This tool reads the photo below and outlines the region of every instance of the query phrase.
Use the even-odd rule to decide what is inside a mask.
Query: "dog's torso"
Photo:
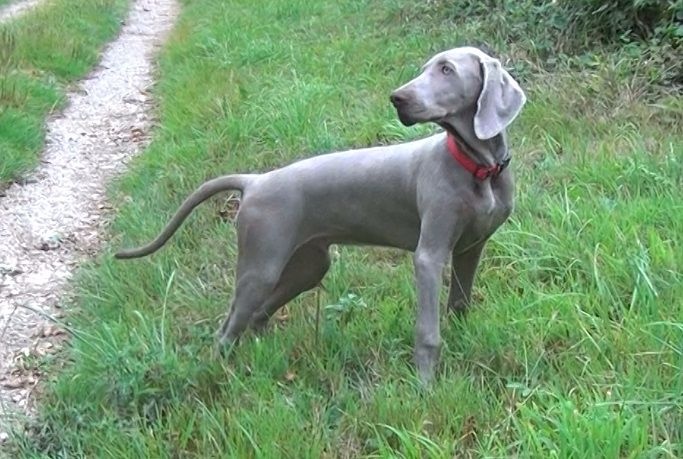
[[[414,251],[418,242],[423,214],[427,211],[443,214],[445,222],[449,214],[455,214],[465,230],[454,243],[456,251],[488,238],[508,216],[512,207],[512,179],[508,170],[495,178],[479,181],[458,166],[446,149],[445,134],[438,134],[430,137],[396,146],[370,148],[323,155],[303,160],[259,176],[245,191],[242,204],[243,210],[267,213],[270,221],[280,220],[284,227],[296,227],[297,246],[312,240],[319,240],[329,244],[335,243],[388,246]]]

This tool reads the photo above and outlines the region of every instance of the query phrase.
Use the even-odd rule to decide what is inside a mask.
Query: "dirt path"
[[[45,0],[20,0],[4,6],[5,7],[0,7],[0,22],[6,21],[16,17],[28,11],[44,1]]]
[[[106,183],[124,168],[125,162],[146,145],[151,122],[151,102],[148,90],[152,82],[153,56],[173,24],[178,11],[176,0],[134,0],[131,11],[118,38],[105,48],[100,64],[69,96],[68,108],[47,122],[47,141],[41,166],[22,184],[10,187],[0,199],[0,444],[6,435],[2,433],[16,416],[30,414],[32,406],[32,391],[42,376],[28,366],[31,356],[49,353],[59,346],[61,331],[47,323],[42,314],[59,317],[59,303],[66,293],[68,281],[77,265],[96,252],[100,244],[99,236],[107,208],[104,192]]]

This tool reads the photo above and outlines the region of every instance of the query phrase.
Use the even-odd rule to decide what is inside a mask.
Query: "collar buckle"
[[[447,136],[447,145],[449,151],[455,160],[478,180],[482,181],[491,177],[495,178],[509,165],[511,158],[510,156],[503,160],[493,165],[488,166],[480,165],[475,162],[460,149],[456,142],[454,137],[449,133]]]

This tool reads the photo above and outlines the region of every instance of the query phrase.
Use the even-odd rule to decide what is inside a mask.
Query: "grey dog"
[[[473,47],[460,47],[439,53],[430,59],[416,78],[394,91],[390,98],[403,125],[433,121],[446,131],[409,143],[326,154],[303,160],[263,174],[238,174],[222,176],[205,182],[184,201],[160,235],[146,246],[117,253],[116,258],[141,257],[155,252],[167,241],[196,206],[217,193],[229,190],[242,191],[242,202],[237,216],[238,250],[235,291],[230,311],[217,335],[221,346],[234,344],[246,327],[262,328],[277,310],[301,293],[318,286],[330,267],[329,248],[331,244],[350,244],[395,247],[413,252],[417,297],[415,363],[422,382],[431,382],[440,351],[439,296],[443,281],[443,271],[451,257],[451,284],[447,307],[462,315],[469,305],[471,289],[484,244],[512,212],[514,187],[510,169],[505,167],[509,160],[505,129],[516,118],[527,99],[522,90],[498,60]]]

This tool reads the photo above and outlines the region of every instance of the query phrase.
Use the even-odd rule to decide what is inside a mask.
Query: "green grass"
[[[85,75],[97,61],[100,49],[119,29],[129,0],[54,0],[16,19],[0,25],[0,186],[18,178],[37,164],[44,141],[44,121],[47,115],[64,104],[68,84]]]
[[[552,75],[519,70],[530,101],[510,131],[519,196],[514,216],[492,237],[475,288],[476,306],[466,323],[444,319],[441,376],[431,391],[419,389],[411,363],[415,301],[410,256],[391,250],[340,248],[323,290],[308,293],[288,306],[273,332],[261,338],[246,337],[228,360],[212,355],[213,336],[231,298],[236,250],[233,224],[222,219],[225,199],[203,205],[164,250],[148,259],[116,263],[108,252],[81,272],[68,324],[75,333],[65,367],[47,385],[39,417],[27,437],[17,439],[18,454],[27,457],[511,457],[674,457],[683,455],[683,241],[681,96],[661,97],[656,104],[641,102],[637,75],[622,76],[619,60],[606,58],[599,66]],[[179,23],[161,57],[158,87],[160,126],[152,144],[112,193],[120,208],[112,229],[112,249],[146,241],[157,233],[184,197],[203,180],[223,172],[267,170],[298,158],[342,148],[394,142],[425,135],[431,128],[401,128],[387,99],[390,91],[413,76],[432,52],[468,42],[478,31],[476,22],[459,28],[427,9],[414,13],[414,2],[395,0],[345,2],[292,0],[187,0]],[[322,322],[316,335],[315,308],[322,305]]]

